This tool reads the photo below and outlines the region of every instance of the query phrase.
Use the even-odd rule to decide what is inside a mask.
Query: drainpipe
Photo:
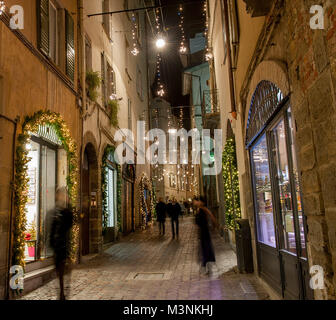
[[[11,194],[10,207],[9,228],[9,243],[7,272],[6,276],[5,293],[5,299],[8,300],[10,299],[9,281],[10,277],[10,273],[12,254],[12,238],[13,222],[14,200],[14,190],[12,187]],[[18,117],[14,120],[11,119],[1,114],[0,113],[0,118],[2,118],[11,123],[14,125],[13,141],[12,160],[12,183],[14,183],[15,175],[15,163],[16,143],[17,125],[19,121],[19,117]]]
[[[228,8],[228,4],[227,0],[223,0],[222,2],[221,0],[222,12],[222,19],[225,23],[225,30],[227,42],[226,44],[227,48],[227,54],[229,70],[229,85],[230,89],[231,107],[231,114],[234,119],[237,120],[237,111],[235,97],[235,89],[233,72],[232,61],[232,55],[230,43],[229,20]]]
[[[83,206],[82,193],[83,179],[82,181],[83,174],[82,169],[83,160],[84,128],[84,112],[86,105],[86,93],[85,58],[84,53],[85,43],[85,39],[83,30],[84,28],[84,0],[78,0],[79,18],[79,23],[78,21],[79,27],[78,38],[80,69],[79,75],[80,77],[80,81],[82,88],[82,104],[80,112],[81,112],[81,136],[80,159],[80,196],[79,194],[80,200],[80,212],[78,221],[80,230],[79,244],[78,261],[80,264],[81,256],[81,241],[80,243],[81,235],[81,218]]]

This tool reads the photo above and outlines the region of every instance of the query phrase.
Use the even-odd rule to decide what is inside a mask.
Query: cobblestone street
[[[106,249],[102,255],[85,259],[82,263],[73,270],[71,277],[71,285],[68,291],[68,298],[75,300],[110,300],[114,299],[145,300],[186,300],[191,299],[200,300],[251,300],[268,299],[268,295],[259,284],[254,275],[240,275],[232,271],[236,264],[235,254],[220,236],[213,237],[216,254],[218,273],[211,277],[201,274],[198,259],[198,251],[197,230],[192,218],[184,218],[180,224],[180,239],[171,241],[170,220],[166,222],[167,235],[163,238],[158,236],[157,225],[145,231],[132,234],[124,238],[119,242]],[[26,295],[21,299],[44,300],[57,299],[58,282],[54,280],[44,286]]]

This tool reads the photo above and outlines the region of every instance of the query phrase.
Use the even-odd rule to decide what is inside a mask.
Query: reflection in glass
[[[252,160],[254,169],[256,193],[257,226],[258,232],[258,241],[270,246],[276,247],[275,232],[274,226],[272,197],[271,184],[269,165],[266,135],[263,135],[256,146],[252,150]]]
[[[273,153],[274,161],[276,167],[277,181],[279,187],[280,205],[282,223],[283,231],[283,239],[282,248],[296,255],[296,245],[294,221],[294,212],[292,206],[292,199],[288,165],[287,148],[285,130],[284,120],[281,120],[279,124],[272,130],[273,149]]]
[[[292,120],[291,109],[289,108],[287,112],[288,116],[289,124],[289,131],[291,143],[291,151],[293,159],[292,158],[293,164],[293,171],[295,184],[296,196],[299,224],[301,244],[301,256],[307,259],[306,243],[304,227],[303,215],[301,199],[301,193],[299,179],[298,167],[296,154],[296,150],[294,142],[294,130]]]
[[[30,141],[26,147],[28,151],[28,156],[30,160],[27,165],[28,165],[27,171],[29,180],[28,187],[27,202],[26,206],[27,228],[25,235],[25,261],[32,261],[36,259],[36,251],[38,223],[39,201],[39,173],[40,151],[40,144]]]
[[[116,202],[117,196],[117,173],[115,169],[111,169],[109,166],[107,169],[108,192],[107,193],[108,212],[108,216],[107,227],[114,227],[115,225],[115,218],[117,210],[117,200]]]

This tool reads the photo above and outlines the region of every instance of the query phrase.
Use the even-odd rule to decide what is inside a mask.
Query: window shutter
[[[75,55],[74,34],[74,21],[72,17],[67,10],[65,10],[66,22],[66,73],[71,80],[74,80],[75,70]]]
[[[101,55],[101,73],[102,85],[101,83],[102,89],[102,106],[105,107],[107,102],[106,95],[107,97],[107,87],[106,74],[107,76],[106,67],[106,60],[105,55],[103,52]]]
[[[38,47],[44,54],[49,55],[49,0],[38,0],[37,3],[37,23],[38,37],[37,35],[38,43]]]

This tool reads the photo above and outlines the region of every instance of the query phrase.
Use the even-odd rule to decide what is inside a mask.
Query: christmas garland
[[[239,189],[239,182],[237,164],[236,151],[236,147],[235,140],[232,138],[227,140],[226,144],[224,149],[222,162],[223,164],[224,195],[225,203],[225,215],[226,227],[231,230],[233,230],[237,228],[236,219],[241,218],[240,198]]]
[[[108,215],[109,215],[108,210],[108,183],[106,175],[108,157],[111,153],[114,154],[115,148],[111,146],[107,146],[104,153],[102,160],[102,168],[101,175],[102,183],[101,188],[102,194],[103,228],[103,232],[107,229]],[[121,166],[116,164],[117,170],[117,229],[121,231],[121,186],[122,182],[121,173]]]
[[[152,185],[150,181],[146,176],[147,175],[143,175],[141,178],[139,186],[139,195],[140,207],[140,211],[143,221],[143,227],[147,226],[146,215],[147,212],[151,214],[152,219],[153,219],[155,211],[155,206],[154,202],[155,194],[153,197],[153,190]],[[150,207],[152,208],[147,208],[147,204],[144,195],[145,188],[146,186],[149,191],[151,196],[151,202]],[[147,211],[151,210],[150,211],[150,212]]]
[[[67,179],[67,187],[71,206],[76,209],[78,188],[77,184],[79,171],[78,168],[77,147],[74,141],[71,137],[70,132],[60,114],[49,111],[39,111],[30,117],[26,117],[22,127],[22,133],[18,136],[18,140],[16,150],[15,171],[14,190],[14,205],[15,209],[14,230],[13,251],[12,264],[25,266],[24,253],[25,240],[24,235],[26,228],[26,209],[29,178],[27,172],[28,168],[28,164],[30,160],[26,146],[30,139],[31,134],[38,131],[39,126],[47,124],[51,126],[55,131],[62,144],[64,149],[67,153],[68,166],[69,168]],[[73,263],[76,261],[79,237],[79,229],[77,213],[75,211],[75,222],[71,234],[71,244],[70,257]]]

